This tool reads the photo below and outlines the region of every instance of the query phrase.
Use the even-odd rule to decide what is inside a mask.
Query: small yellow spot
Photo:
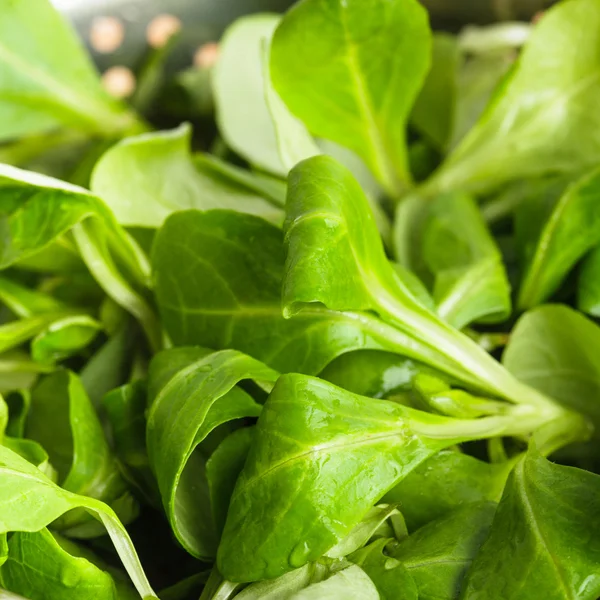
[[[108,93],[117,98],[127,98],[134,92],[136,85],[136,80],[132,71],[126,67],[122,66],[114,66],[105,71],[102,77],[102,82],[104,87]]]
[[[182,25],[180,19],[179,19],[173,15],[166,14],[162,14],[155,17],[148,25],[146,32],[147,43],[154,48],[159,48],[164,46],[172,36],[179,32]]]
[[[201,69],[207,69],[213,66],[217,61],[219,54],[219,45],[214,42],[209,42],[199,47],[195,53],[193,61],[194,65]]]
[[[116,17],[103,16],[95,18],[92,23],[90,30],[90,42],[93,49],[98,52],[103,53],[110,53],[115,51],[122,45],[125,35],[125,29],[123,23]]]

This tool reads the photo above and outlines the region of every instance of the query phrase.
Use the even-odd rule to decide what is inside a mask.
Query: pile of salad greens
[[[216,64],[169,75],[166,65],[176,41],[148,55],[138,71],[138,89],[128,104],[109,97],[79,40],[47,0],[0,0],[0,598],[39,600],[328,600],[596,600],[600,595],[600,425],[600,215],[600,1],[562,0],[533,25],[518,23],[468,29],[456,35],[434,33],[418,0],[301,0],[284,15],[256,14],[238,20],[225,32]]]

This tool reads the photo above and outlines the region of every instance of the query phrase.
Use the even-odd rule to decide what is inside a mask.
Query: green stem
[[[391,294],[377,296],[381,316],[413,338],[422,340],[431,350],[444,358],[444,363],[440,364],[429,360],[429,364],[452,375],[462,372],[468,373],[467,383],[476,382],[477,387],[493,395],[517,404],[528,404],[537,408],[550,416],[556,416],[562,412],[561,407],[534,389],[520,382],[499,363],[475,342],[467,336],[456,330],[416,303],[409,305],[401,302]],[[446,365],[448,361],[455,366],[450,372]]]
[[[550,415],[531,406],[521,405],[512,407],[506,415],[487,417],[479,419],[449,419],[444,423],[431,423],[425,419],[420,423],[417,418],[411,418],[411,428],[417,433],[432,439],[456,439],[464,441],[501,436],[518,436],[527,435],[545,426],[552,424],[563,431],[565,427],[564,423],[568,421],[569,428],[576,418],[580,422],[584,419],[578,415],[562,410],[560,417]],[[574,439],[581,439],[581,428],[578,428]]]

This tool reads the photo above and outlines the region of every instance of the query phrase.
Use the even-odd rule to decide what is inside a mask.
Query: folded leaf
[[[392,402],[361,397],[312,377],[291,374],[281,376],[267,400],[259,419],[250,453],[235,488],[217,558],[219,570],[228,580],[245,582],[274,577],[318,559],[347,535],[382,496],[421,463],[441,449],[462,440],[479,436],[486,420],[460,421],[416,411]],[[488,433],[496,427],[496,420],[489,422]],[[436,431],[430,438],[426,431]]]
[[[105,438],[101,423],[78,377],[69,371],[58,371],[42,380],[33,390],[25,431],[27,437],[40,443],[48,453],[52,465],[58,472],[60,485],[66,490],[101,500],[112,506],[123,521],[130,521],[137,516],[137,508],[120,473],[118,466]],[[87,538],[101,535],[103,531],[97,522],[80,510],[66,516],[54,526],[70,536]]]
[[[600,477],[590,472],[551,463],[531,449],[527,456],[519,462],[509,479],[489,534],[470,570],[461,599],[467,600],[497,600],[499,592],[505,600],[541,598],[552,600],[595,600],[600,593],[600,550],[594,542],[600,534]]]
[[[407,159],[405,131],[410,110],[428,70],[431,38],[425,10],[415,0],[377,0],[370,2],[367,11],[362,0],[335,0],[325,3],[318,0],[303,0],[286,13],[273,38],[271,54],[271,75],[275,88],[292,112],[301,119],[313,134],[336,142],[351,149],[362,158],[390,194],[397,194],[410,180]]]
[[[287,255],[282,294],[283,309],[286,316],[301,315],[304,310],[323,305],[332,310],[372,311],[414,342],[402,352],[406,356],[416,359],[455,378],[468,385],[517,403],[526,402],[542,406],[551,413],[556,409],[548,405],[548,401],[520,384],[477,344],[440,319],[415,296],[412,286],[406,284],[388,261],[365,196],[350,172],[330,157],[321,156],[308,159],[297,166],[290,172],[284,229]]]
[[[147,580],[128,534],[116,515],[108,506],[97,500],[72,493],[57,486],[35,467],[7,448],[0,446],[0,470],[3,474],[0,478],[0,534],[14,531],[35,532],[45,527],[70,510],[83,508],[103,523],[126,569],[141,597],[145,600],[157,598]]]
[[[175,345],[200,345],[218,349],[232,348],[246,353],[282,372],[319,373],[335,356],[360,348],[375,348],[409,355],[416,342],[401,332],[365,313],[342,313],[315,306],[289,321],[283,317],[281,306],[281,287],[284,268],[283,236],[280,230],[259,218],[226,211],[186,211],[169,217],[157,235],[152,256],[156,295],[165,328]]]
[[[206,459],[194,450],[219,425],[241,418],[258,416],[261,408],[248,393],[235,385],[244,379],[254,379],[273,383],[278,377],[277,373],[252,358],[231,349],[209,355],[196,361],[177,372],[160,391],[154,400],[148,415],[147,436],[148,455],[160,489],[164,507],[176,537],[193,556],[209,558],[215,554],[218,536],[211,514],[209,493],[206,481]]]
[[[31,600],[79,600],[83,598],[92,598],[99,600],[119,600],[115,583],[110,575],[82,557],[72,556],[46,528],[38,532],[17,532],[12,535],[8,544],[8,555],[7,560],[0,570],[0,579],[2,586],[11,591],[23,595]]]

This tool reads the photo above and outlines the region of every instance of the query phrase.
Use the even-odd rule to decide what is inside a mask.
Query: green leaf
[[[281,306],[281,289],[284,266],[283,236],[281,231],[259,218],[226,211],[188,211],[170,216],[156,236],[152,257],[156,296],[165,329],[176,345],[201,345],[218,349],[233,348],[251,355],[281,372],[319,373],[331,360],[342,353],[361,348],[383,348],[403,354],[409,352],[413,341],[399,331],[365,313],[343,313],[313,306],[290,321],[283,317]]]
[[[330,574],[330,569],[324,564],[316,562],[314,563],[309,563],[302,567],[285,574],[277,578],[257,582],[250,585],[245,588],[236,596],[236,600],[288,600],[293,597],[295,593],[304,589],[311,584],[320,582]]]
[[[27,532],[39,531],[65,513],[74,509],[83,508],[103,523],[134,585],[144,600],[157,598],[147,580],[128,534],[116,515],[107,505],[97,500],[72,493],[57,486],[38,469],[7,448],[0,446],[0,470],[2,474],[0,483],[0,533],[20,531]]]
[[[600,100],[600,58],[596,50],[600,39],[600,8],[594,0],[568,0],[548,10],[533,30],[510,75],[498,89],[483,115],[427,186],[429,191],[454,189],[487,191],[509,180],[556,172],[569,173],[596,166],[600,157],[600,137],[597,133],[597,121],[595,108]]]
[[[220,55],[215,67],[212,80],[216,106],[216,115],[220,133],[231,148],[250,163],[263,170],[284,177],[296,161],[293,157],[298,152],[302,159],[319,151],[303,125],[294,118],[273,89],[267,76],[269,66],[265,64],[265,52],[281,17],[274,14],[255,14],[238,19],[227,30],[220,44]]]
[[[371,350],[360,350],[344,354],[332,361],[318,376],[323,379],[356,394],[376,398],[384,398],[408,392],[412,389],[415,378],[420,372],[434,372],[427,367],[415,361],[390,353]]]
[[[158,346],[160,342],[156,319],[147,301],[137,290],[135,286],[148,286],[149,268],[146,257],[132,239],[118,224],[111,213],[100,200],[82,188],[35,173],[25,171],[5,165],[0,165],[0,196],[2,203],[0,214],[0,228],[2,235],[0,246],[0,270],[37,253],[66,232],[72,230],[80,252],[90,271],[109,296],[136,316],[143,324],[151,341]],[[124,275],[117,263],[124,268]]]
[[[431,67],[412,109],[410,120],[411,125],[427,138],[437,149],[443,152],[447,149],[454,129],[458,88],[457,81],[461,56],[456,37],[445,33],[435,33],[432,39],[432,50]]]
[[[68,317],[69,311],[59,313],[48,313],[11,321],[0,326],[0,352],[4,352],[18,346],[48,329],[56,322]]]
[[[7,561],[0,570],[0,577],[3,587],[13,592],[24,595],[31,600],[79,600],[83,597],[98,600],[119,600],[115,584],[110,575],[82,557],[72,556],[46,528],[38,532],[17,532],[12,535],[8,543],[9,552]]]
[[[386,554],[386,547],[394,540],[382,538],[359,550],[351,555],[348,559],[361,567],[375,584],[381,600],[418,600],[418,589],[412,577],[400,561]]]
[[[450,147],[454,148],[464,138],[477,122],[485,110],[499,85],[514,61],[514,49],[480,54],[463,58],[462,63],[458,71],[456,109],[455,118]]]
[[[383,504],[374,507],[367,513],[359,524],[355,526],[350,533],[333,547],[328,550],[325,556],[336,559],[340,559],[354,552],[365,545],[377,531],[389,519],[391,519],[400,514],[395,505]]]
[[[516,403],[532,403],[550,414],[557,409],[530,389],[522,386],[476,343],[443,321],[416,298],[411,287],[403,281],[387,259],[365,196],[350,172],[329,157],[321,156],[303,161],[292,170],[289,177],[289,189],[284,228],[287,256],[282,295],[284,315],[290,317],[314,306],[324,305],[331,310],[373,311],[412,341],[400,353],[438,369],[468,385]]]
[[[509,479],[489,534],[470,570],[462,596],[464,600],[497,600],[499,593],[507,600],[542,598],[550,600],[595,600],[600,593],[600,549],[594,542],[600,534],[600,478],[595,474],[570,467],[552,464],[534,450],[530,450],[527,456],[519,462]]]
[[[208,484],[211,504],[214,520],[218,534],[222,534],[226,519],[230,501],[237,479],[244,466],[254,433],[253,427],[245,427],[234,432],[222,441],[206,462],[206,476]]]
[[[51,463],[58,473],[60,483],[65,490],[98,499],[112,506],[122,519],[130,521],[137,516],[136,506],[121,475],[115,460],[107,444],[101,424],[79,378],[71,372],[62,370],[44,378],[32,391],[31,402],[26,424],[25,436],[40,443],[48,453]],[[75,537],[93,537],[99,535],[102,531],[98,524],[80,511],[67,516],[54,526],[68,535]]]
[[[48,364],[53,364],[77,353],[89,345],[102,329],[102,324],[88,316],[72,316],[57,320],[36,336],[32,342],[31,349],[32,358],[36,361]]]
[[[577,308],[581,311],[596,317],[600,315],[600,279],[598,276],[600,269],[600,246],[596,246],[587,256],[583,261],[579,273],[579,277],[577,293]]]
[[[441,449],[462,440],[479,437],[486,420],[461,421],[419,412],[391,402],[358,396],[318,379],[301,375],[289,374],[280,377],[263,408],[245,467],[237,481],[217,559],[219,570],[230,581],[251,581],[275,577],[319,558],[349,534],[382,496],[421,463]],[[494,417],[484,428],[488,435],[497,425]]]
[[[600,328],[592,321],[568,307],[560,305],[545,305],[527,312],[523,315],[513,330],[503,356],[503,363],[516,377],[548,395],[562,404],[590,417],[596,424],[600,425],[600,404],[596,401],[600,394]]]
[[[192,131],[189,124],[182,124],[178,129],[144,134],[123,140],[108,150],[101,158],[94,169],[91,185],[92,191],[104,200],[122,225],[158,228],[172,212],[193,208],[203,209],[226,208],[263,216],[275,221],[281,221],[281,212],[276,205],[256,191],[225,175],[224,168],[217,174],[210,161],[193,160],[190,149]]]
[[[475,200],[466,194],[454,193],[441,195],[429,200],[416,196],[412,196],[399,205],[396,214],[396,251],[402,263],[417,272],[423,281],[430,284],[439,315],[455,327],[461,329],[474,321],[493,323],[504,321],[511,313],[510,287],[499,250],[483,219]]]
[[[434,520],[445,516],[467,504],[488,501],[499,502],[507,478],[515,461],[490,464],[460,452],[448,450],[440,452],[420,465],[384,496],[383,501],[400,506],[409,530],[413,531]]]
[[[0,139],[4,140],[52,129],[64,125],[90,132],[110,136],[138,126],[135,116],[123,105],[109,96],[102,87],[99,77],[82,45],[69,25],[48,0],[3,1],[0,28],[0,69],[3,75],[0,85]]]
[[[155,479],[151,469],[146,446],[146,384],[142,381],[137,381],[117,388],[105,395],[102,401],[110,427],[112,445],[122,473],[129,483],[153,506],[160,506],[160,501]]]
[[[336,142],[353,150],[364,160],[389,194],[396,195],[410,180],[407,159],[405,127],[411,108],[428,71],[431,37],[425,10],[414,0],[373,0],[366,5],[362,0],[335,0],[325,3],[318,0],[303,0],[290,9],[275,32],[271,53],[271,75],[275,88],[292,112],[302,120],[313,134]]]
[[[520,309],[525,310],[545,301],[558,289],[569,272],[583,256],[600,242],[600,169],[595,169],[570,185],[560,196],[558,192],[560,186],[554,188],[556,194],[535,195],[519,205],[516,212],[515,227],[516,238],[523,270],[523,275],[519,290],[518,303]]]
[[[37,314],[50,313],[56,313],[67,310],[65,304],[50,295],[44,293],[24,286],[5,277],[0,277],[0,301],[19,317],[29,317]]]
[[[279,374],[252,358],[232,350],[225,350],[201,358],[177,372],[156,396],[149,411],[147,429],[147,444],[150,463],[156,475],[164,506],[175,535],[186,550],[195,556],[205,558],[214,556],[218,537],[211,513],[208,484],[202,484],[202,480],[206,481],[206,459],[195,449],[219,425],[236,419],[259,416],[261,407],[236,384],[245,379],[254,379],[273,383]]]
[[[337,600],[340,598],[344,598],[348,600],[379,600],[380,597],[376,587],[366,573],[359,566],[353,565],[336,573],[324,581],[310,585],[305,589],[294,594],[290,598],[290,600]]]
[[[393,557],[401,562],[416,583],[419,600],[458,600],[464,578],[481,545],[486,538],[496,511],[496,503],[481,503],[468,505],[426,525],[400,543],[392,553]]]

